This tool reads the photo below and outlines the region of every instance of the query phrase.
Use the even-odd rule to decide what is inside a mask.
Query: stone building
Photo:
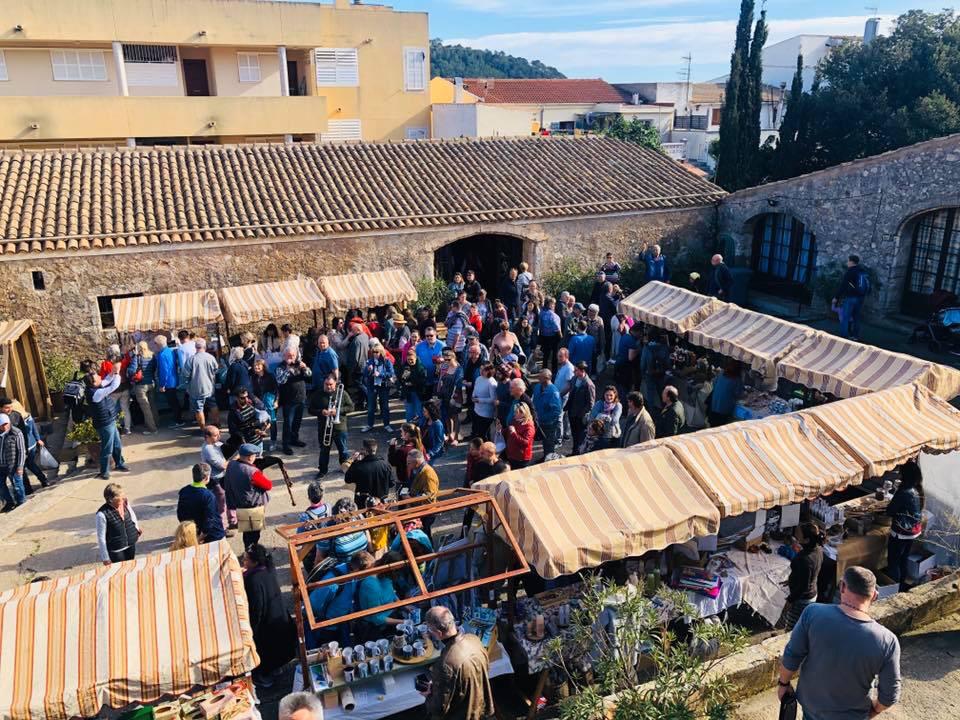
[[[661,154],[607,138],[530,138],[383,144],[316,144],[97,149],[73,151],[5,151],[0,154],[0,317],[36,319],[42,345],[80,355],[113,341],[111,300],[115,297],[223,287],[303,276],[312,277],[400,266],[416,279],[472,264],[485,287],[496,288],[500,268],[526,260],[539,275],[563,258],[574,258],[592,269],[609,250],[623,261],[634,258],[641,243],[661,243],[669,251],[687,243],[713,243],[717,203],[725,193]]]
[[[960,135],[952,135],[837,166],[822,171],[733,193],[722,201],[718,214],[719,240],[727,255],[736,254],[736,265],[752,269],[751,289],[809,302],[818,276],[824,278],[853,252],[874,272],[878,285],[868,299],[865,310],[875,318],[900,313],[922,317],[930,312],[931,297],[937,290],[960,294]]]

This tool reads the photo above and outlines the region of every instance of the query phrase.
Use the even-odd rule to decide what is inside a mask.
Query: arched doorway
[[[953,207],[926,212],[911,221],[912,229],[908,226],[906,233],[912,240],[903,295],[903,311],[922,316],[929,313],[931,296],[939,291],[960,294],[960,208]]]
[[[523,260],[523,240],[513,236],[494,234],[478,234],[454,242],[436,250],[434,254],[434,269],[435,277],[450,282],[455,271],[464,272],[469,269],[474,271],[481,286],[487,290],[489,297],[493,298],[498,295],[501,278],[505,277],[510,267],[515,267]]]
[[[816,237],[799,219],[785,213],[767,213],[753,219],[752,285],[759,290],[773,294],[806,300],[810,298],[809,286],[816,263]]]

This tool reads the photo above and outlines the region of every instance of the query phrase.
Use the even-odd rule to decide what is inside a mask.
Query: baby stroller
[[[908,342],[912,343],[926,341],[930,349],[935,352],[960,352],[960,305],[956,294],[945,291],[937,291],[931,295],[930,305],[932,313],[926,322],[915,328]]]

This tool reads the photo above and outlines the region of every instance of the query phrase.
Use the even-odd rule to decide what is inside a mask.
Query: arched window
[[[752,263],[754,274],[753,284],[759,289],[776,294],[794,297],[809,295],[807,287],[812,276],[816,261],[816,237],[798,219],[783,213],[771,213],[755,218]]]
[[[948,208],[925,213],[914,220],[913,225],[911,252],[904,292],[903,310],[923,314],[927,313],[930,296],[937,291],[945,291],[960,294],[960,227],[959,208]]]

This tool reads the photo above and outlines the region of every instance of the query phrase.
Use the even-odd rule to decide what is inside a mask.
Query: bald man
[[[731,272],[724,262],[722,255],[716,253],[711,259],[712,269],[708,286],[707,294],[724,301],[729,301],[733,283],[733,277]]]
[[[480,639],[475,635],[458,631],[455,619],[449,609],[437,605],[429,610],[425,619],[430,637],[442,648],[440,659],[431,669],[431,681],[428,689],[420,691],[426,696],[427,716],[433,720],[485,720],[494,716],[494,704],[489,678],[489,661],[487,653]]]

